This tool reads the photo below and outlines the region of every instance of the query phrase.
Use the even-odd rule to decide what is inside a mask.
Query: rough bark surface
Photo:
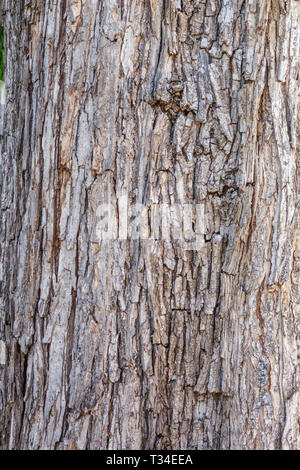
[[[299,414],[299,272],[300,268],[299,195],[299,144],[297,140],[300,2],[295,0],[3,0],[6,41],[6,102],[1,131],[0,180],[1,190],[0,353],[2,432],[2,448],[18,449],[300,449]],[[201,206],[200,243],[197,250],[185,250],[174,240],[145,241],[137,239],[102,241],[97,237],[98,205],[109,201],[120,218],[119,200],[126,194],[130,204],[141,203],[151,210],[155,204],[197,204]]]

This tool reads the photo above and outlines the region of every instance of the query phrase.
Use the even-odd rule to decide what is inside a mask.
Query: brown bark
[[[18,449],[299,449],[299,240],[299,155],[297,143],[300,2],[295,0],[138,0],[21,0],[4,0],[6,43],[6,101],[1,139],[0,172],[1,198],[0,307],[1,367],[2,448]],[[187,250],[174,240],[99,240],[99,205],[110,202],[120,223],[120,200],[125,195],[131,205],[142,203],[150,215],[156,204],[196,205],[201,214],[197,249]]]

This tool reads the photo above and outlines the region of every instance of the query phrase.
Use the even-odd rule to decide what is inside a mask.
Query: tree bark
[[[300,268],[299,195],[299,109],[298,105],[300,1],[292,0],[50,0],[4,0],[6,105],[2,119],[0,167],[1,202],[0,349],[2,449],[300,449],[299,412],[299,272]],[[135,235],[108,240],[99,239],[99,207],[109,202],[119,230],[124,196],[130,207],[141,203],[150,219],[157,205],[177,205],[197,209],[197,246],[188,250],[174,239],[144,239]]]

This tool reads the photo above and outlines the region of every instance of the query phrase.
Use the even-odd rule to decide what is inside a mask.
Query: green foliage
[[[3,27],[0,26],[0,80],[3,81],[4,79],[4,31]]]

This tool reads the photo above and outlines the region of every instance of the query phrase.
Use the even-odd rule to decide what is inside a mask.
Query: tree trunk
[[[2,449],[300,449],[299,412],[299,299],[300,243],[298,199],[299,195],[299,144],[297,140],[300,2],[295,0],[19,0],[4,0],[6,43],[6,101],[1,133],[0,180],[1,190],[0,355],[2,426]],[[163,227],[179,207],[184,238],[163,234]],[[144,213],[139,219],[133,210]]]

